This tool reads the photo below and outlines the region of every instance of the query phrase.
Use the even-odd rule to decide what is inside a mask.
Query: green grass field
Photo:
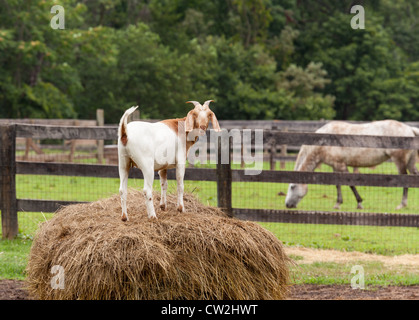
[[[309,225],[260,222],[260,225],[274,233],[286,246],[295,246],[324,249],[335,249],[345,251],[357,251],[385,255],[419,254],[419,228],[379,227],[332,225]],[[17,175],[17,198],[84,201],[94,201],[117,193],[119,188],[119,179],[79,177],[44,176],[36,175]],[[28,255],[32,241],[39,224],[49,218],[51,214],[19,212],[19,237],[14,240],[0,240],[0,279],[23,279]],[[286,193],[289,184],[233,182],[233,207],[246,208],[285,209],[285,197],[277,193]],[[401,188],[358,187],[359,192],[364,199],[364,212],[389,212],[413,214],[419,214],[419,189],[410,189],[408,207],[396,212],[395,207],[400,203],[402,192]],[[342,265],[331,263],[299,266],[293,270],[296,283],[348,283],[350,278]],[[310,185],[308,194],[302,201],[298,209],[309,210],[331,211],[336,200],[336,188],[332,186]],[[378,275],[368,279],[370,284],[419,284],[419,272],[396,272],[376,263],[367,267]],[[203,203],[215,206],[217,202],[216,182],[203,181],[185,181],[185,191],[197,195]],[[345,211],[355,211],[356,202],[348,186],[342,188],[344,202],[340,210]],[[393,163],[386,163],[374,169],[361,169],[361,173],[378,173],[397,174]],[[129,182],[129,187],[141,189],[144,181],[132,178]],[[176,181],[169,181],[169,192],[176,192]],[[154,189],[159,192],[159,181],[154,181]],[[287,163],[286,170],[293,170],[293,163]],[[321,171],[331,171],[326,166],[322,166]],[[264,163],[264,169],[268,169],[268,164]],[[239,168],[237,164],[232,168]]]

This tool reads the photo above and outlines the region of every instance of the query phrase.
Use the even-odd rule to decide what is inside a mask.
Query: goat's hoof
[[[357,208],[358,209],[364,209],[364,208],[361,203],[358,203]]]
[[[147,217],[150,219],[154,219],[157,220],[157,216],[155,215],[151,215]]]
[[[181,205],[180,204],[177,208],[177,211],[182,212],[184,212],[184,207]]]
[[[166,211],[167,209],[167,208],[165,204],[161,204],[160,207],[162,211]]]
[[[396,210],[400,210],[406,207],[406,205],[401,204],[397,206],[396,209]]]
[[[124,215],[124,216],[121,217],[121,220],[124,222],[128,221],[128,217]]]
[[[340,204],[335,204],[333,208],[334,209],[340,209]]]

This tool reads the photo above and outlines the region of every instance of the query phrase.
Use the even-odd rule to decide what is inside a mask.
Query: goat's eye
[[[296,186],[297,185],[291,185],[291,190],[294,190]]]

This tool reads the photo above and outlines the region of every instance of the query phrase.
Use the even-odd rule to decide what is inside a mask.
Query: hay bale
[[[123,223],[120,218],[120,200],[118,195],[92,203],[67,206],[58,211],[51,220],[42,223],[33,242],[27,268],[27,287],[31,295],[38,299],[283,299],[287,293],[288,271],[288,259],[284,253],[281,244],[275,236],[255,223],[228,218],[217,208],[205,206],[190,194],[185,194],[185,207],[187,212],[181,214],[176,211],[176,196],[168,195],[168,212],[157,212],[158,220],[148,220],[142,192],[130,189],[127,202],[130,221]],[[52,289],[51,284],[52,275],[51,268],[55,265],[62,266],[64,271],[64,289]],[[159,196],[155,194],[155,206],[158,207]]]

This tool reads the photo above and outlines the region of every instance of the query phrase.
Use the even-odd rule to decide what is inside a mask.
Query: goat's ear
[[[212,123],[213,127],[216,132],[220,132],[221,130],[220,126],[214,112],[211,112],[210,119]]]
[[[195,114],[192,109],[187,115],[185,122],[185,131],[188,132],[192,131],[194,129],[195,115]]]

